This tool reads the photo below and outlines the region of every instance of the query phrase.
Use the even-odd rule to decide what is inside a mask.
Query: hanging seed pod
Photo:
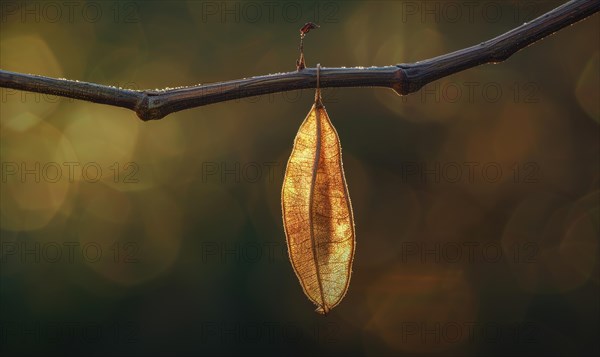
[[[319,88],[317,88],[314,105],[301,125],[294,142],[294,146],[286,168],[282,191],[282,202],[283,220],[291,263],[307,297],[318,306],[316,312],[326,314],[341,301],[347,291],[350,279],[355,245],[355,233],[352,208],[343,169],[340,141],[322,102]]]

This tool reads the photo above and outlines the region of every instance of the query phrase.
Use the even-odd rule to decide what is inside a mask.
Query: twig
[[[320,68],[320,87],[384,87],[393,88],[398,94],[405,95],[419,90],[423,85],[443,77],[486,63],[497,63],[503,61],[519,50],[563,28],[573,24],[599,11],[600,7],[600,0],[572,0],[531,21],[486,42],[444,55],[415,63],[381,67],[331,68]],[[135,111],[142,120],[151,120],[160,119],[173,112],[219,102],[253,96],[316,87],[316,68],[305,68],[298,71],[249,78],[205,85],[158,91],[154,90],[137,91],[90,83],[59,79],[0,70],[0,87],[50,94],[127,108]]]
[[[307,22],[300,30],[300,44],[299,48],[300,52],[300,56],[298,60],[296,61],[296,65],[297,71],[300,71],[306,68],[305,62],[303,41],[307,33],[309,33],[311,29],[315,29],[320,27],[320,26],[311,22]]]

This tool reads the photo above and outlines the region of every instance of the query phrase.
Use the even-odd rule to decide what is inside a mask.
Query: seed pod
[[[330,120],[317,90],[316,102],[299,128],[287,166],[282,189],[282,203],[283,219],[290,259],[295,272],[307,297],[318,306],[316,311],[321,314],[326,314],[341,301],[347,291],[350,279],[355,243],[355,234],[352,207],[343,170],[340,142],[337,133]]]

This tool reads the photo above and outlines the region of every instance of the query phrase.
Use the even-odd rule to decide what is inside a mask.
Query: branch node
[[[410,93],[408,86],[409,82],[407,81],[407,77],[405,72],[401,64],[397,65],[398,69],[394,72],[393,76],[393,80],[392,89],[399,95],[406,95]]]
[[[144,91],[141,98],[138,102],[134,109],[137,115],[142,121],[146,121],[162,119],[165,116],[159,108],[160,107],[152,108],[151,109],[150,100],[151,97],[157,97],[154,95],[150,94],[146,91]]]

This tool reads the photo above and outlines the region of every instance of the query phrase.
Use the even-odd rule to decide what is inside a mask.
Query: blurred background
[[[599,224],[600,22],[597,14],[519,52],[504,63],[477,67],[438,81],[405,98],[383,88],[325,89],[324,102],[342,142],[344,165],[356,223],[357,246],[350,288],[343,302],[326,317],[319,316],[302,291],[288,259],[280,207],[281,182],[296,132],[313,103],[313,90],[288,92],[225,102],[172,114],[159,121],[141,122],[132,111],[59,97],[1,89],[1,203],[0,342],[2,354],[173,355],[520,355],[577,355],[598,353],[599,306],[598,241]],[[186,86],[295,70],[300,28],[308,20],[322,25],[305,38],[307,66],[379,66],[418,61],[476,44],[509,30],[560,5],[563,1],[305,1],[260,2],[228,1],[5,1],[1,2],[0,69],[140,89]]]

